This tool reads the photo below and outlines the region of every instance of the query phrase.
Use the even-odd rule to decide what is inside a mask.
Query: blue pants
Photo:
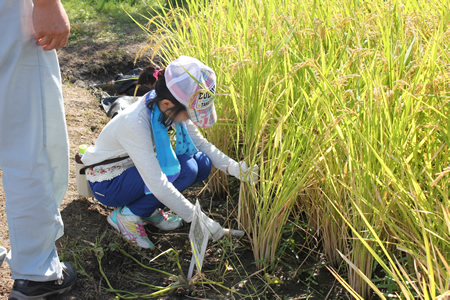
[[[115,207],[127,206],[136,215],[142,217],[149,217],[156,209],[165,207],[153,194],[147,195],[144,193],[145,185],[136,167],[133,167],[128,169],[119,176],[113,179],[100,182],[88,182],[97,200],[106,206]],[[173,183],[176,189],[181,192],[187,188],[197,183],[206,179],[209,175],[211,171],[211,163],[209,157],[205,154],[201,152],[197,152],[194,156],[183,155],[177,156],[181,166],[181,171],[179,176]]]

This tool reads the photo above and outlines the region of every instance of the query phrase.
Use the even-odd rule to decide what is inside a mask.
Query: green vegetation
[[[145,20],[140,15],[147,15],[155,9],[159,9],[158,4],[155,0],[62,0],[63,4],[71,22],[71,37],[68,45],[77,44],[86,39],[88,43],[96,42],[95,43],[103,42],[120,41],[124,39],[141,41],[146,37],[142,33],[142,31],[136,30],[137,26],[125,12],[125,11],[138,20]],[[134,34],[129,35],[130,31]]]
[[[450,67],[448,46],[450,42],[450,9],[438,0],[422,1],[379,0],[361,1],[274,0],[256,1],[216,0],[209,2],[187,0],[186,9],[162,10],[147,19],[148,25],[141,27],[151,36],[154,53],[169,61],[183,54],[197,57],[216,71],[219,81],[217,104],[220,123],[205,133],[212,142],[231,155],[260,166],[260,180],[257,186],[242,185],[240,193],[239,222],[250,236],[256,263],[269,271],[282,253],[279,249],[283,227],[289,219],[303,213],[309,223],[310,232],[320,237],[322,247],[333,266],[329,269],[357,299],[369,299],[374,292],[382,299],[393,297],[404,299],[442,299],[449,294],[450,276],[450,157],[449,153],[450,133]],[[218,174],[211,182],[213,190],[220,191],[227,187],[224,177]],[[348,272],[334,272],[343,262]]]

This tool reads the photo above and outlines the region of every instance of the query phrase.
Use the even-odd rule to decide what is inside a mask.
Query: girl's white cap
[[[201,128],[208,128],[215,124],[217,116],[214,104],[214,98],[216,87],[216,76],[213,70],[195,58],[186,56],[181,56],[172,62],[165,68],[165,78],[167,87],[174,97],[181,103],[186,106],[189,117],[195,125]]]

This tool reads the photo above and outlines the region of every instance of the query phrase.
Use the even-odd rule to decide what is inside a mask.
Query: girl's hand
[[[245,182],[249,182],[250,184],[254,184],[257,182],[258,178],[259,168],[256,164],[252,167],[248,167],[245,161],[238,162],[234,161],[229,164],[229,165],[227,169],[229,174],[234,176],[240,180]]]
[[[220,224],[207,216],[206,214],[202,213],[202,219],[204,222],[210,234],[210,238],[216,241],[222,238],[224,234],[224,231]]]

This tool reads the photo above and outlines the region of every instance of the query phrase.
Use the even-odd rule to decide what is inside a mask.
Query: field
[[[217,109],[220,122],[204,132],[206,137],[230,156],[261,166],[257,186],[242,184],[215,171],[208,181],[187,191],[186,196],[193,201],[198,196],[204,210],[226,227],[243,229],[248,234],[242,238],[226,238],[209,246],[203,272],[189,286],[183,283],[191,255],[186,226],[168,235],[148,226],[149,237],[158,245],[157,253],[140,251],[124,243],[105,222],[110,209],[100,205],[94,200],[77,197],[73,171],[70,188],[62,208],[67,233],[58,243],[61,256],[77,265],[81,281],[66,299],[160,298],[181,299],[444,299],[450,298],[450,154],[450,53],[450,7],[437,0],[421,1],[345,1],[283,0],[249,1],[223,0],[181,2],[66,0],[65,6],[72,21],[73,35],[68,46],[59,52],[65,84],[64,88],[72,155],[80,143],[92,143],[108,120],[98,105],[99,89],[86,91],[88,85],[108,82],[117,72],[130,70],[135,62],[140,67],[151,61],[162,65],[180,55],[195,56],[213,68],[218,76]],[[0,238],[8,246],[3,205],[1,201]],[[0,293],[6,295],[12,281],[0,278]],[[0,271],[3,278],[8,278],[8,270],[4,265]]]

